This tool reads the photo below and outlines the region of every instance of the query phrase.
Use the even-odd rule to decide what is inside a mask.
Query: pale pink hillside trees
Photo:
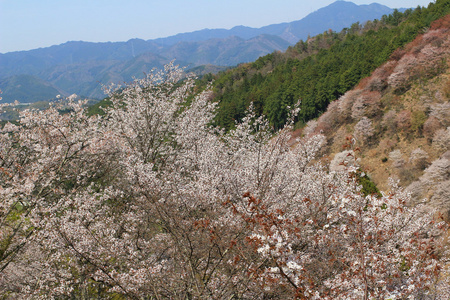
[[[42,215],[41,207],[45,206],[48,201],[57,201],[61,194],[68,191],[72,192],[97,175],[96,170],[85,166],[90,165],[95,165],[96,161],[86,156],[91,153],[86,151],[93,143],[98,142],[92,137],[96,136],[95,129],[98,123],[98,118],[88,118],[84,113],[81,103],[69,102],[70,113],[61,115],[55,106],[43,111],[26,111],[21,114],[21,123],[19,127],[8,122],[1,131],[0,140],[0,172],[1,183],[0,187],[2,227],[3,248],[1,262],[7,264],[9,252],[23,243],[15,239],[22,234],[29,236],[34,230],[33,221],[38,219],[37,210]]]
[[[0,261],[2,265],[1,286],[9,288],[14,285],[20,285],[21,281],[7,282],[12,276],[9,272],[21,269],[20,264],[29,264],[21,254],[31,247],[39,253],[38,245],[42,243],[46,244],[48,240],[40,239],[41,235],[47,235],[45,228],[49,226],[49,221],[57,222],[60,215],[56,216],[52,208],[62,205],[68,205],[66,199],[83,192],[94,182],[108,172],[112,165],[103,165],[103,159],[107,157],[107,143],[97,131],[99,127],[99,119],[95,117],[87,117],[83,108],[84,103],[77,103],[71,100],[65,107],[69,112],[62,115],[55,106],[43,111],[24,111],[21,115],[21,121],[19,126],[6,123],[1,133],[0,162],[1,172],[0,191],[1,219],[1,235],[2,255]],[[29,276],[21,276],[24,280],[31,277],[33,282],[24,282],[33,286],[27,286],[27,290],[33,290],[37,281],[35,277],[40,273],[36,273]],[[32,258],[42,263],[46,255]],[[24,273],[28,273],[31,268],[25,269]],[[100,151],[103,155],[99,156]]]
[[[373,136],[374,132],[372,122],[369,118],[365,117],[362,117],[359,122],[355,125],[354,132],[354,136],[360,141],[364,143],[365,142],[371,137]]]

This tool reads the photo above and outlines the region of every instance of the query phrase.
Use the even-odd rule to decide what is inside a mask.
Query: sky
[[[299,20],[311,13],[334,2],[335,0],[184,0],[0,0],[0,53],[33,49],[55,45],[70,41],[106,42],[125,41],[134,38],[148,40],[208,28],[212,29],[219,28],[229,29],[238,25],[242,25],[257,28],[268,25]],[[427,6],[433,0],[351,0],[358,5],[376,2],[393,8]]]

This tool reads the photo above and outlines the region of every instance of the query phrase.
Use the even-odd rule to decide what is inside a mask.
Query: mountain
[[[263,34],[247,40],[234,36],[221,39],[215,38],[200,42],[180,42],[176,44],[164,51],[164,56],[176,59],[177,61],[185,61],[190,63],[190,65],[197,66],[207,64],[212,64],[222,66],[232,66],[244,62],[254,61],[254,59],[276,50],[286,49],[290,44],[281,38],[276,36]]]
[[[231,36],[236,36],[245,39],[250,39],[262,34],[266,34],[278,36],[293,44],[306,39],[308,35],[313,36],[330,29],[334,31],[340,31],[342,28],[349,27],[356,22],[364,22],[370,20],[378,19],[393,12],[393,9],[386,6],[375,3],[368,5],[357,5],[351,2],[343,1],[337,1],[312,13],[298,21],[270,25],[259,28],[254,28],[243,26],[237,26],[228,30],[224,29],[205,29],[188,33],[181,33],[170,37],[153,40],[162,45],[173,45],[180,42],[203,41],[214,38],[227,38]]]
[[[365,21],[377,19],[381,18],[381,16],[391,14],[393,10],[383,5],[374,3],[369,5],[357,5],[351,2],[341,1],[337,1],[322,9],[310,14],[301,20],[289,23],[287,27],[281,32],[280,26],[269,26],[268,30],[277,28],[279,30],[277,35],[292,43],[296,43],[300,40],[305,40],[308,36],[313,36],[330,29],[334,31],[339,31],[343,28],[348,27],[357,22],[364,23]]]
[[[0,79],[0,89],[2,92],[2,102],[10,103],[16,100],[23,103],[29,103],[47,100],[55,98],[56,95],[61,94],[58,90],[46,82],[41,79],[34,76],[28,75],[16,75]]]
[[[69,42],[62,45],[28,51],[0,54],[0,79],[20,74],[26,74],[38,77],[59,89],[61,93],[66,95],[74,93],[87,97],[100,98],[104,96],[101,85],[113,82],[117,83],[132,80],[133,77],[141,77],[152,69],[161,67],[170,61],[175,59],[180,66],[194,67],[209,64],[224,66],[230,66],[249,61],[273,51],[286,49],[290,44],[277,36],[261,35],[247,40],[234,36],[223,39],[211,39],[201,42],[180,42],[169,47],[163,48],[150,41],[145,41],[136,39],[126,42],[106,43]],[[31,92],[28,99],[22,99],[27,102],[31,101],[34,96]]]
[[[392,12],[390,8],[378,4],[360,5],[344,1],[338,1],[309,15],[300,21],[271,25],[260,28],[237,26],[229,30],[223,29],[206,29],[189,33],[180,34],[170,37],[146,41],[139,39],[133,39],[126,42],[118,42],[96,43],[71,41],[60,45],[44,48],[0,54],[0,79],[23,74],[34,76],[44,81],[45,85],[53,86],[65,95],[74,93],[91,98],[100,98],[104,95],[101,90],[101,84],[116,83],[123,81],[129,81],[134,77],[142,77],[144,73],[155,67],[159,67],[174,59],[181,65],[191,68],[202,65],[234,66],[240,63],[250,62],[262,56],[275,51],[283,51],[299,40],[329,30],[340,30],[345,27],[349,27],[354,22],[364,22]],[[20,98],[26,102],[31,102],[35,97],[30,91],[28,95]],[[12,98],[5,96],[3,101]],[[15,89],[9,86],[4,89]]]
[[[39,75],[44,77],[55,86],[61,90],[63,94],[68,94],[75,93],[83,97],[98,98],[103,96],[102,85],[106,85],[113,82],[118,83],[131,81],[135,77],[140,77],[153,68],[161,68],[171,60],[149,52],[147,52],[128,60],[97,60],[74,64],[66,65],[57,65],[42,71]],[[187,64],[179,60],[180,65],[185,65]]]

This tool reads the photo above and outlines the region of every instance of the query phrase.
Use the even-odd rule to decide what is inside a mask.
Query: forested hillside
[[[329,31],[299,43],[288,49],[286,53],[274,53],[261,58],[250,64],[245,64],[221,74],[215,78],[214,89],[216,99],[219,103],[220,109],[216,120],[218,125],[231,128],[236,120],[240,120],[251,101],[259,113],[267,115],[274,128],[278,128],[286,121],[288,108],[301,99],[302,103],[299,121],[304,122],[317,117],[325,111],[330,102],[337,99],[353,87],[363,78],[367,76],[383,63],[387,61],[394,51],[412,41],[416,36],[429,28],[431,22],[449,13],[449,1],[437,1],[425,9],[419,7],[414,10],[407,10],[403,13],[396,11],[393,14],[363,25],[356,23],[338,33]]]

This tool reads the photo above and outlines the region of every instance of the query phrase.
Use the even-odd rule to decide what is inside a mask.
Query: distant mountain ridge
[[[392,13],[393,9],[377,3],[373,3],[369,5],[357,5],[352,2],[342,1],[337,1],[310,14],[301,20],[290,22],[270,25],[259,28],[254,28],[243,26],[236,26],[228,30],[224,29],[207,29],[186,33],[182,33],[165,38],[160,38],[152,41],[165,45],[171,45],[185,41],[203,41],[212,38],[226,38],[230,36],[236,36],[245,39],[249,39],[257,36],[261,34],[267,34],[279,36],[292,44],[296,43],[300,40],[305,40],[309,35],[313,36],[329,29],[336,31],[347,27],[356,22],[362,22],[379,18],[383,15]]]
[[[22,103],[27,103],[29,99],[29,93],[35,93],[36,95],[33,102],[48,100],[54,98],[59,94],[58,90],[53,87],[49,84],[43,80],[33,76],[29,75],[15,75],[0,80],[0,90],[2,90],[2,94],[1,96],[3,101],[8,103],[13,102],[17,100]]]
[[[161,67],[169,61],[176,59],[177,64],[191,68],[208,64],[223,66],[233,66],[241,63],[254,61],[259,57],[275,51],[283,51],[298,41],[330,29],[339,31],[355,22],[362,22],[379,18],[383,15],[392,13],[393,9],[379,4],[359,5],[344,1],[337,1],[310,14],[301,20],[288,23],[275,24],[259,28],[237,26],[230,29],[206,29],[189,33],[182,33],[170,37],[151,40],[132,39],[126,42],[91,43],[87,42],[67,42],[63,44],[44,48],[0,54],[0,78],[6,83],[8,77],[24,74],[46,82],[43,86],[51,86],[64,95],[75,93],[86,97],[99,98],[103,96],[101,84],[129,81],[134,77],[140,77],[154,67]],[[23,97],[24,102],[34,102],[36,98],[41,98],[33,88],[33,93]],[[11,86],[2,86],[3,91],[10,90]],[[9,98],[4,96],[4,101]]]

